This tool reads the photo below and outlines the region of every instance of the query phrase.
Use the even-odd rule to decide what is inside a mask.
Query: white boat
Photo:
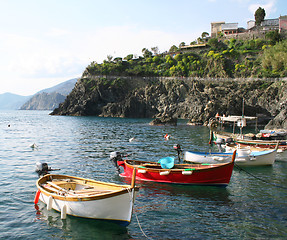
[[[237,149],[235,161],[235,164],[241,166],[257,166],[272,165],[275,161],[276,153],[276,149],[272,150],[262,151],[251,151],[248,149]],[[203,152],[189,151],[185,151],[184,154],[184,161],[196,163],[208,163],[212,164],[217,163],[221,163],[230,162],[232,157],[232,152]]]
[[[62,175],[49,174],[39,178],[36,184],[38,189],[35,198],[34,203],[37,204],[39,200],[46,204],[48,210],[54,209],[55,210],[61,212],[61,218],[65,219],[66,215],[111,221],[123,226],[126,226],[130,223],[132,215],[136,192],[140,189],[135,186],[135,170],[134,175],[131,185],[120,185],[111,183],[107,183],[84,178]]]
[[[250,146],[254,148],[263,148],[273,149],[278,148],[278,152],[282,152],[287,150],[287,132],[284,130],[273,131],[269,130],[262,130],[257,134],[247,133],[249,134],[243,134],[243,128],[246,127],[248,120],[252,121],[256,121],[256,125],[255,129],[257,130],[257,117],[239,116],[227,116],[229,117],[222,116],[218,116],[215,118],[210,119],[209,126],[211,131],[210,142],[214,142],[218,139],[228,139],[232,138],[236,144],[243,146]],[[223,132],[222,127],[224,123],[233,123],[233,133],[227,132]],[[235,134],[235,128],[237,125],[240,129],[240,134]]]

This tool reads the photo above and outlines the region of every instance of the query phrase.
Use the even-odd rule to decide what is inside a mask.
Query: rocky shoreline
[[[162,118],[189,119],[189,124],[204,124],[218,113],[221,115],[242,115],[242,101],[244,98],[244,114],[248,116],[257,116],[262,123],[266,125],[266,129],[280,128],[287,129],[287,79],[241,79],[237,80],[231,79],[203,79],[177,78],[111,77],[102,77],[92,76],[79,79],[71,93],[67,97],[63,103],[50,114],[55,115],[90,116],[115,117],[140,118]]]

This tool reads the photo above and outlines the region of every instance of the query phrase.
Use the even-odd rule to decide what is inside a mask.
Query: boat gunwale
[[[158,168],[160,169],[145,167],[146,168],[142,168],[142,165],[133,165],[127,162],[129,161],[146,163],[154,163],[152,162],[135,160],[124,160],[125,165],[130,168],[143,169],[147,170],[149,172],[154,172],[159,173],[165,171],[169,171],[172,173],[179,173],[183,171],[190,170],[192,169],[192,171],[197,172],[213,171],[216,169],[224,168],[234,164],[235,163],[231,161],[226,163],[218,163],[208,165],[196,164],[183,164],[189,167],[177,169],[168,169]],[[194,165],[201,165],[199,169],[199,167],[191,166]],[[179,164],[175,164],[176,167]],[[155,162],[154,162],[155,165],[157,163]]]
[[[65,175],[48,174],[37,180],[36,185],[38,189],[42,193],[47,196],[51,196],[55,199],[63,201],[90,201],[110,198],[125,194],[129,194],[132,190],[133,188],[129,185],[121,185],[112,183],[108,183],[84,178]],[[90,195],[90,196],[82,194],[73,193],[72,189],[69,195],[69,190],[65,189],[51,192],[47,191],[47,187],[46,189],[42,184],[48,184],[48,178],[50,177],[57,177],[53,179],[74,179],[82,181],[92,182],[101,185],[107,185],[107,186],[119,188],[118,190],[111,190],[111,192],[105,192],[99,193],[96,195]],[[139,187],[134,186],[134,190],[137,191],[139,190]],[[66,194],[62,191],[66,190]],[[60,195],[60,193],[64,194],[65,195]]]
[[[245,142],[249,144],[259,144],[276,145],[279,141],[279,146],[286,146],[286,144],[287,140],[281,140],[283,139],[277,140],[273,140],[255,139],[242,139],[236,134],[225,132],[217,132],[215,131],[214,133],[220,136],[231,137],[237,142]],[[280,145],[280,143],[283,143],[283,145]]]

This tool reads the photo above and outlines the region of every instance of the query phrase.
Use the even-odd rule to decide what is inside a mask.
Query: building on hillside
[[[279,32],[286,32],[287,30],[287,15],[283,16],[280,16],[279,19]]]
[[[267,19],[262,21],[260,25],[261,26],[263,31],[271,31],[278,30],[279,28],[279,18],[275,18],[277,19]]]
[[[225,22],[224,22],[212,22],[211,25],[211,37],[213,38],[217,37],[220,32],[221,34],[222,28],[221,29],[222,24],[225,24]]]
[[[216,22],[212,22],[211,25],[211,37],[217,37],[220,35],[226,36],[231,35],[242,33],[246,31],[244,28],[240,28],[238,27],[238,23],[234,23]]]
[[[238,33],[238,23],[225,23],[221,25],[221,32],[225,35],[234,34]]]
[[[200,48],[204,48],[208,45],[205,43],[201,43],[203,44],[197,44],[189,45],[181,46],[180,49],[183,50],[191,50]]]
[[[252,29],[254,26],[255,28],[256,22],[255,24],[255,20],[249,20],[247,23],[247,30]]]
[[[283,16],[278,17],[280,18],[271,19],[267,19],[263,20],[259,26],[256,26],[256,24],[254,20],[249,20],[247,23],[247,29],[241,28],[238,27],[238,23],[226,23],[222,21],[223,22],[212,22],[211,25],[211,37],[213,38],[221,36],[223,36],[227,38],[231,38],[246,39],[252,38],[252,39],[260,37],[264,37],[265,33],[270,31],[279,30],[279,32],[287,32],[287,15]]]

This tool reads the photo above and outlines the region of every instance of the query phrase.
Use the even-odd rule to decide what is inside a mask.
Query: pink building
[[[287,15],[283,16],[280,16],[279,19],[279,32],[283,31],[287,31]]]

